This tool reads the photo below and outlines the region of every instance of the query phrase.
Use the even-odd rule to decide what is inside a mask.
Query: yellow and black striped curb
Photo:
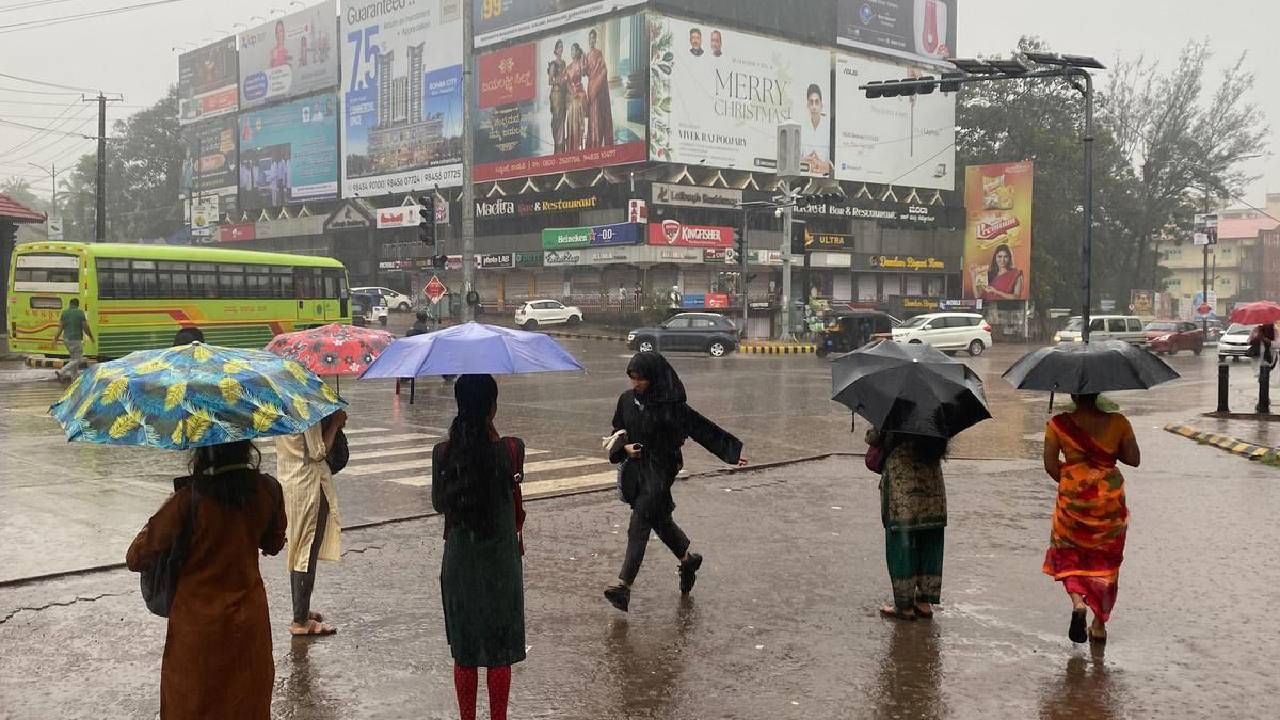
[[[41,368],[62,369],[68,360],[60,358],[52,358],[37,356],[25,356],[25,362],[28,367],[35,368]]]
[[[1230,436],[1201,431],[1189,426],[1177,424],[1169,424],[1164,429],[1168,432],[1185,437],[1205,445],[1211,445],[1220,449],[1248,459],[1257,461],[1266,459],[1274,460],[1280,452],[1276,448],[1258,445]]]
[[[755,344],[743,344],[740,348],[740,352],[747,354],[812,354],[816,352],[816,344],[791,344],[779,345],[767,344],[763,345]]]
[[[574,339],[597,340],[619,342],[625,342],[625,338],[614,335],[593,334],[585,333],[571,333],[548,331],[544,331],[544,334],[553,337],[568,339]]]

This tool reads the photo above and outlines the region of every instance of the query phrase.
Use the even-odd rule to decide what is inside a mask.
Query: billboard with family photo
[[[836,54],[835,73],[839,107],[835,123],[835,151],[836,179],[947,190],[955,188],[955,150],[956,94],[937,92],[906,97],[869,99],[857,88],[867,82],[916,77],[929,74],[900,61]]]
[[[306,95],[333,87],[338,81],[338,55],[336,37],[336,0],[328,0],[319,4],[267,22],[240,35],[239,76],[241,109],[248,109],[284,99]]]
[[[236,112],[238,108],[238,66],[236,36],[231,36],[179,56],[178,89],[179,124],[189,124],[205,119]]]
[[[1002,300],[1029,300],[1032,247],[1032,209],[1034,166],[1029,160],[1020,162],[970,166],[966,168],[964,198],[967,217],[963,261],[963,299]]]
[[[479,116],[476,131],[476,181],[548,174],[645,160],[646,113],[645,92],[646,27],[643,14],[609,19],[568,31],[559,31],[533,42],[519,44],[478,56],[477,63]]]
[[[372,3],[367,0],[342,0],[340,17],[342,44],[340,89],[345,104],[342,122],[342,172],[344,197],[357,197],[461,186],[463,107],[462,52],[462,0],[406,0]]]
[[[770,171],[776,168],[778,125],[793,122],[801,125],[802,160],[810,173],[825,174],[832,169],[831,136],[831,62],[828,50],[779,41],[710,24],[667,18],[653,18],[650,24],[652,69],[650,85],[650,158],[655,161],[695,164],[749,171]]]
[[[338,195],[337,98],[333,93],[326,93],[239,115],[240,160],[239,165],[240,207],[245,210],[274,207],[310,201],[335,199]]]

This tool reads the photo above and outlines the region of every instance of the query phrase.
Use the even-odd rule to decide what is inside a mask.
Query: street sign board
[[[1198,314],[1202,316],[1207,316],[1211,314],[1213,309],[1211,305],[1207,304],[1201,304],[1198,308]]]
[[[438,276],[433,275],[424,288],[424,293],[432,304],[437,304],[446,293],[448,288],[439,280]]]

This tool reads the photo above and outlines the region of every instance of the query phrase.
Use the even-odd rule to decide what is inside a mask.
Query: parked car
[[[891,331],[893,340],[900,343],[924,343],[943,351],[954,351],[965,350],[973,357],[979,356],[993,344],[991,326],[982,315],[967,313],[932,313],[913,317]]]
[[[738,346],[738,329],[732,321],[720,315],[708,313],[682,313],[672,317],[657,327],[635,329],[626,336],[628,349],[639,351],[680,351],[705,352],[713,357],[722,357],[736,350]]]
[[[1230,358],[1233,362],[1239,358],[1247,357],[1249,346],[1249,337],[1256,326],[1234,323],[1233,322],[1221,336],[1218,342],[1217,354],[1220,361]]]
[[[1143,348],[1147,342],[1143,322],[1138,316],[1108,315],[1097,315],[1090,318],[1090,341],[1120,340]],[[1082,319],[1077,316],[1071,318],[1065,328],[1053,336],[1055,343],[1068,343],[1081,342]]]
[[[384,298],[380,294],[364,292],[352,292],[351,297],[351,303],[352,321],[354,325],[363,327],[375,322],[383,326],[388,324],[389,309]]]
[[[1184,321],[1151,321],[1144,327],[1149,349],[1154,352],[1165,354],[1174,354],[1187,349],[1197,355],[1201,354],[1205,341],[1205,333],[1199,325]]]
[[[582,312],[577,306],[567,306],[558,301],[552,300],[534,300],[524,303],[516,312],[514,318],[515,324],[526,330],[534,330],[543,325],[567,324],[572,326],[581,323],[583,317]]]
[[[413,307],[413,299],[409,296],[390,289],[385,287],[362,287],[358,288],[352,288],[351,293],[362,293],[379,295],[385,301],[385,305],[389,308],[393,308],[401,312],[407,312]]]

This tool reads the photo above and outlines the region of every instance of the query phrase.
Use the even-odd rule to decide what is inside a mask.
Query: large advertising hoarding
[[[237,184],[238,142],[238,125],[235,117],[224,116],[183,127],[180,133],[184,152],[179,191],[180,197],[212,193],[225,188],[235,188]]]
[[[745,30],[757,29],[775,37],[808,40],[823,45],[831,45],[836,18],[836,4],[827,0],[800,0],[796,2],[767,2],[756,0],[698,0],[692,3],[688,0],[656,0],[655,4],[658,11],[681,15],[694,13],[699,17],[711,20],[724,20]]]
[[[626,7],[645,4],[646,0],[476,0],[473,7],[474,45],[480,47],[547,30],[561,28],[579,21],[601,16]]]
[[[956,97],[954,93],[935,93],[908,97],[869,99],[857,87],[868,82],[921,76],[927,74],[904,63],[837,54],[835,66],[838,110],[835,120],[835,174],[837,179],[949,190],[955,187],[955,147]]]
[[[239,166],[240,206],[246,210],[280,206],[308,201],[334,199],[338,196],[337,99],[331,92],[241,114],[239,120],[240,161]]]
[[[967,218],[963,262],[963,299],[1006,300],[1029,300],[1032,241],[1032,209],[1034,164],[1028,160],[1024,162],[968,166],[965,175],[965,205]]]
[[[668,18],[655,18],[651,20],[650,155],[656,161],[706,165],[748,171],[768,171],[776,168],[778,124],[793,122],[801,124],[802,159],[810,172],[821,174],[831,170],[831,63],[828,51],[731,30],[716,25]]]
[[[956,45],[956,0],[838,0],[837,43],[844,46],[877,52],[923,62],[938,63],[954,56]]]
[[[179,56],[178,92],[179,122],[183,124],[193,123],[207,118],[236,112],[238,108],[238,70],[236,37],[232,36]]]
[[[342,173],[344,197],[379,195],[462,185],[463,84],[462,79],[462,3],[458,0],[402,0],[372,3],[367,0],[342,0],[340,17],[343,42],[341,57],[341,91],[345,102],[342,124]]]
[[[646,159],[644,82],[648,29],[643,15],[611,19],[481,55],[477,60],[479,118],[476,130],[476,164],[473,177],[478,181],[546,174],[639,161]]]
[[[328,1],[267,22],[240,35],[239,77],[241,109],[248,109],[284,99],[306,95],[333,87],[338,81],[338,57],[336,37],[336,0]]]

